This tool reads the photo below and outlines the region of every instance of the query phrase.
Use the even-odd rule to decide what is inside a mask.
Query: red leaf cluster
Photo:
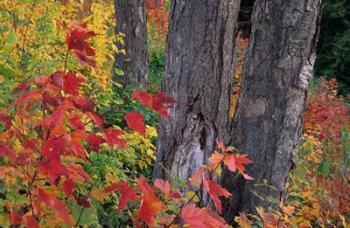
[[[108,193],[110,193],[116,191],[120,193],[119,204],[118,208],[119,210],[123,210],[126,206],[128,201],[134,201],[138,200],[138,197],[136,192],[134,188],[130,186],[130,184],[129,183],[125,181],[120,181],[122,182],[115,183],[105,188],[105,192]]]
[[[148,184],[146,179],[143,177],[141,177],[137,179],[137,183],[141,191],[141,204],[138,213],[139,218],[145,222],[148,226],[153,227],[154,221],[155,218],[157,214],[165,210],[166,210],[166,206],[160,200],[157,196],[154,188]]]
[[[168,108],[169,108],[176,103],[175,99],[161,92],[154,95],[152,95],[147,92],[141,91],[143,92],[138,92],[134,91],[132,94],[132,98],[139,101],[142,105],[155,111],[162,117],[166,118],[168,115]]]
[[[93,48],[91,48],[87,42],[87,38],[88,39],[96,34],[92,31],[88,30],[87,25],[88,24],[84,23],[80,25],[73,24],[71,27],[68,34],[67,35],[66,42],[69,50],[73,50],[77,57],[83,62],[85,62],[93,67],[96,67],[96,63],[91,57],[95,56],[95,52]]]
[[[141,133],[139,134],[145,135],[146,131],[146,127],[144,123],[144,116],[141,114],[135,112],[131,112],[124,116],[124,117],[129,127],[135,131]]]
[[[73,224],[73,222],[72,218],[69,213],[68,209],[64,203],[56,198],[53,194],[45,192],[43,189],[38,189],[38,195],[41,201],[49,207],[53,208],[56,212],[58,217],[66,224],[70,226],[74,225]]]
[[[320,88],[315,95],[309,98],[307,106],[305,110],[304,121],[304,129],[312,134],[321,140],[331,140],[337,143],[340,138],[342,128],[350,123],[349,114],[349,108],[344,105],[345,99],[341,97],[338,97],[336,93],[337,87],[336,81],[334,80],[327,81],[321,78],[320,81]]]
[[[152,26],[156,28],[157,34],[161,37],[165,37],[167,32],[168,26],[168,13],[166,12],[165,1],[163,0],[146,0],[146,6],[148,23]]]

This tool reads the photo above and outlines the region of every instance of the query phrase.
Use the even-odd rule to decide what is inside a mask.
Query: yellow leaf
[[[189,191],[188,193],[187,191],[186,198],[189,199],[190,199],[195,202],[198,203],[200,200],[197,194],[193,191]]]

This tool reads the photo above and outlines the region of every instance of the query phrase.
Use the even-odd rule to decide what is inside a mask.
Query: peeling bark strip
[[[117,53],[116,58],[115,67],[124,71],[124,75],[122,76],[115,75],[114,80],[126,86],[137,84],[141,89],[145,89],[147,85],[148,64],[147,59],[147,33],[145,7],[144,0],[115,0],[116,27],[116,34],[123,33],[125,34],[125,45],[118,44],[117,46],[121,49],[126,49],[126,56],[121,53]]]
[[[282,198],[284,194],[286,181],[292,164],[292,154],[297,151],[302,131],[302,119],[309,81],[311,77],[315,58],[315,48],[320,17],[321,0],[256,0],[252,17],[252,29],[250,45],[247,54],[242,84],[236,113],[233,124],[232,143],[255,162],[248,170],[249,175],[254,177],[255,181],[246,181],[241,178],[235,178],[227,172],[223,178],[223,185],[233,191],[231,201],[225,203],[225,219],[231,222],[234,215],[239,211],[255,212],[255,206],[276,206],[277,204],[262,201],[251,192],[254,191],[265,199],[269,196],[278,200]],[[263,184],[265,179],[272,188]]]
[[[227,134],[229,122],[228,114],[234,65],[234,49],[237,32],[237,20],[240,0],[173,0],[170,11],[170,21],[168,37],[166,67],[162,90],[175,98],[181,103],[170,111],[169,119],[161,122],[157,153],[157,160],[154,174],[156,178],[168,178],[163,166],[174,175],[186,181],[195,172],[200,168],[201,164],[206,163],[210,154],[215,147],[215,140],[218,138],[224,141],[228,142]]]

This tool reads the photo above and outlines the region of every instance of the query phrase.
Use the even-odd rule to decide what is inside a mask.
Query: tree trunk
[[[255,212],[255,207],[260,206],[277,208],[277,203],[265,201],[254,195],[252,191],[256,192],[261,197],[266,200],[271,197],[277,200],[284,198],[285,186],[292,163],[292,155],[297,152],[302,132],[303,113],[309,81],[312,75],[313,66],[315,59],[315,47],[317,39],[321,5],[321,0],[256,0],[252,17],[252,28],[250,46],[247,54],[239,99],[233,124],[233,130],[231,144],[236,146],[241,152],[250,156],[254,163],[248,169],[248,174],[254,177],[254,181],[247,181],[240,177],[234,178],[233,174],[225,173],[223,180],[223,186],[233,191],[231,200],[225,202],[225,218],[229,221],[238,211]]]
[[[117,53],[115,67],[124,71],[124,75],[114,75],[114,80],[125,86],[136,85],[141,89],[145,89],[147,85],[148,62],[147,61],[147,33],[145,7],[144,0],[114,0],[115,6],[116,24],[117,22],[116,31],[117,34],[121,33],[125,33],[125,44],[118,43],[117,45],[119,49],[125,49],[126,53]]]
[[[170,22],[168,36],[166,63],[165,72],[162,90],[177,99],[179,104],[170,110],[169,119],[161,121],[159,138],[157,150],[157,159],[154,174],[156,178],[167,178],[164,168],[172,174],[186,181],[200,168],[201,164],[207,163],[209,156],[215,147],[215,139],[228,142],[227,134],[229,123],[229,104],[234,66],[234,54],[235,40],[237,33],[237,21],[239,6],[239,0],[173,0],[170,11]]]

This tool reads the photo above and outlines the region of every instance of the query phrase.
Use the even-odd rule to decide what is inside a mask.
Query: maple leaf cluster
[[[225,147],[222,143],[218,142],[217,150],[211,156],[211,162],[208,166],[204,166],[190,178],[192,187],[202,185],[202,191],[207,192],[214,205],[214,209],[197,207],[195,198],[200,198],[199,192],[193,192],[191,196],[180,191],[176,186],[172,185],[170,181],[166,181],[158,179],[154,180],[153,185],[149,184],[145,178],[141,177],[137,179],[135,188],[125,181],[121,181],[113,184],[105,188],[106,193],[118,192],[119,196],[119,203],[118,210],[123,210],[129,201],[138,202],[139,206],[136,216],[130,214],[134,227],[142,227],[142,223],[146,224],[150,227],[169,227],[174,224],[185,223],[191,227],[205,228],[210,227],[214,228],[219,227],[229,227],[220,215],[222,208],[221,198],[227,198],[231,197],[231,193],[220,185],[214,180],[213,176],[217,175],[217,169],[223,165],[227,166],[229,170],[240,173],[247,179],[253,179],[244,172],[246,166],[252,162],[246,156],[237,154],[233,147]],[[174,203],[179,208],[173,212]],[[237,160],[233,159],[233,154]]]
[[[168,14],[166,10],[165,4],[165,0],[145,0],[146,6],[148,23],[152,26],[155,26],[158,36],[165,37],[167,32],[168,24]]]
[[[95,52],[94,49],[90,47],[86,40],[96,34],[92,31],[88,30],[87,25],[88,24],[84,23],[79,25],[76,24],[72,25],[67,35],[66,41],[68,48],[68,50],[73,50],[75,54],[78,58],[79,60],[88,64],[92,66],[92,67],[96,67],[96,62],[91,58],[95,56]]]
[[[337,84],[335,80],[328,81],[322,78],[319,80],[321,81],[319,91],[315,92],[317,93],[309,99],[305,112],[304,121],[305,121],[304,128],[306,131],[312,133],[316,137],[323,141],[327,140],[331,140],[339,144],[339,141],[342,129],[348,125],[350,121],[348,113],[349,113],[349,109],[344,105],[345,99],[342,97],[338,97],[336,93],[337,89]]]
[[[0,111],[0,123],[6,129],[0,133],[0,155],[4,161],[0,167],[0,178],[10,190],[13,185],[14,178],[21,178],[21,185],[25,192],[26,200],[9,205],[10,216],[12,225],[18,225],[22,224],[29,227],[38,227],[43,218],[48,216],[47,209],[55,213],[57,219],[69,226],[76,224],[66,203],[76,204],[84,208],[92,206],[89,197],[81,193],[80,188],[93,185],[93,180],[83,166],[90,164],[89,157],[91,153],[100,152],[102,147],[118,148],[122,149],[126,147],[127,143],[123,137],[124,131],[118,128],[109,127],[104,118],[100,116],[94,103],[83,95],[80,89],[81,85],[85,80],[75,72],[67,72],[58,70],[47,76],[38,76],[33,79],[27,80],[14,89],[18,97],[8,106]],[[87,39],[91,37],[96,33],[88,30],[86,24],[72,26],[67,35],[67,49],[73,51],[80,60],[94,67],[96,62],[91,58],[95,55],[94,49],[87,44]],[[131,129],[141,134],[145,134],[146,130],[143,114],[130,111],[124,118]],[[169,102],[170,98],[164,95],[151,96],[153,104],[149,108],[153,109],[165,116],[167,112],[164,103]],[[143,186],[145,200],[141,208],[146,213],[155,206],[149,203],[151,199],[156,199],[156,194],[152,193],[144,182]],[[136,194],[128,192],[128,186],[124,183],[113,187],[121,191],[125,191],[125,196],[121,197],[120,204],[121,208],[125,207],[126,201],[122,198],[136,199]],[[141,218],[150,218],[140,213]],[[106,192],[112,191],[106,188]],[[151,224],[151,220],[146,221]]]

